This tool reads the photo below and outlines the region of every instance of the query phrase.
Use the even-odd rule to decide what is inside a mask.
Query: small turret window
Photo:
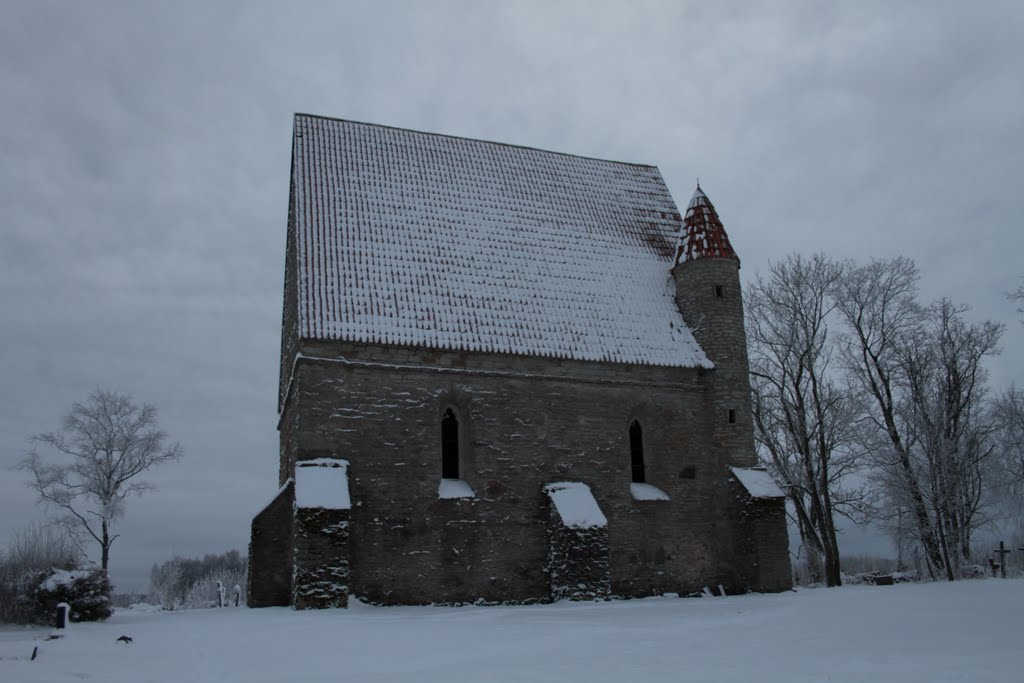
[[[441,424],[442,479],[460,479],[459,454],[459,422],[452,409],[448,407],[442,419]]]
[[[735,424],[737,420],[736,413],[736,409],[728,409],[728,424]]]
[[[716,298],[724,298],[724,289],[722,285],[714,285],[714,291]]]
[[[629,429],[630,446],[631,456],[632,483],[646,483],[645,472],[644,457],[642,441],[642,431],[638,421],[633,421]]]

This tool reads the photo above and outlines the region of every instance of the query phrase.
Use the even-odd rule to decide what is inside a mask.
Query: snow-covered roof
[[[656,167],[600,160],[510,145],[299,114],[295,120],[292,177],[299,329],[302,338],[367,342],[612,362],[712,367],[677,310],[670,270],[682,218]]]
[[[544,490],[551,500],[559,514],[565,526],[575,528],[590,528],[607,526],[607,520],[593,496],[591,491],[587,485],[579,482],[557,482],[545,485]]]
[[[690,201],[683,223],[683,227],[678,237],[673,266],[685,261],[708,257],[730,258],[739,261],[738,257],[732,248],[723,225],[712,203],[698,185]]]
[[[341,510],[346,510],[351,508],[347,474],[348,460],[325,458],[296,462],[295,479],[295,506],[301,508],[319,508]]]
[[[786,496],[765,469],[730,467],[733,473],[752,498],[782,498]]]

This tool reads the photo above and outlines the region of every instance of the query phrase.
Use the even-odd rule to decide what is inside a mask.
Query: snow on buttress
[[[327,458],[320,458],[311,460],[297,462],[295,472],[295,505],[300,508],[351,509],[347,475],[347,468],[349,464],[346,460]]]
[[[607,520],[593,496],[591,491],[587,485],[579,482],[557,482],[545,485],[544,490],[555,506],[565,526],[575,528],[584,528],[603,527],[607,526]]]
[[[599,160],[498,143],[426,133],[300,114],[295,117],[293,172],[297,301],[300,337],[664,366],[713,367],[685,324],[674,302],[675,286],[670,271],[682,218],[656,167]]]
[[[784,493],[765,470],[758,469],[731,467],[732,471],[743,486],[753,498],[778,498],[785,497]]]

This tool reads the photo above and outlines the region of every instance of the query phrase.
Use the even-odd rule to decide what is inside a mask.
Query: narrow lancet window
[[[460,479],[459,462],[459,429],[458,420],[450,407],[445,413],[441,422],[442,478],[447,479]]]
[[[637,421],[633,421],[629,430],[631,456],[632,474],[632,483],[645,483],[645,470],[641,427]]]

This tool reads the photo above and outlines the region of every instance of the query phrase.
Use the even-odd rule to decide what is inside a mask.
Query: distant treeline
[[[222,554],[207,554],[200,558],[175,557],[162,563],[153,564],[150,577],[151,601],[162,605],[165,609],[214,607],[218,605],[218,580],[223,587],[228,604],[233,604],[233,595],[236,586],[244,588],[247,559],[234,549]]]

